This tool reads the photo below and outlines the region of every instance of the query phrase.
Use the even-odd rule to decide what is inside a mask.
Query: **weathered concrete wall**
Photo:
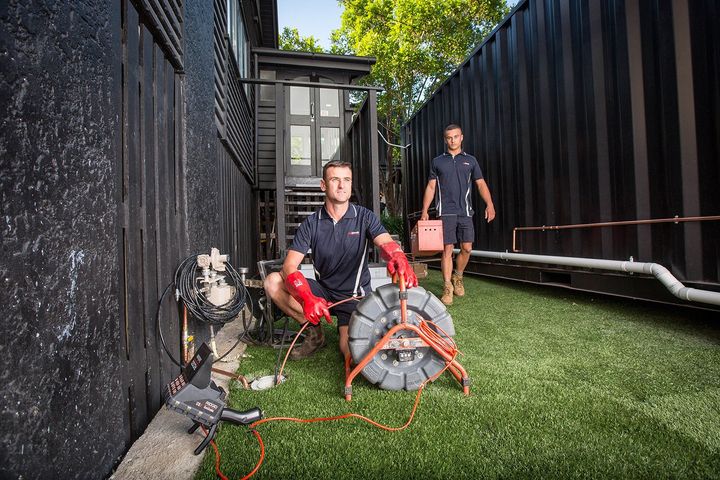
[[[4,2],[0,9],[0,190],[2,256],[0,263],[2,322],[0,381],[0,478],[96,478],[106,476],[126,448],[122,413],[124,396],[118,387],[120,322],[117,293],[120,278],[117,249],[117,163],[119,104],[113,96],[119,89],[120,60],[118,56],[119,2],[76,1],[56,2]]]

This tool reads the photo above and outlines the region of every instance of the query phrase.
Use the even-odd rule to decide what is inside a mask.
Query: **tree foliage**
[[[346,53],[376,57],[377,62],[366,82],[385,88],[388,106],[403,119],[408,118],[437,86],[463,61],[473,47],[477,45],[508,12],[505,0],[341,0],[344,7],[340,29],[333,32],[332,42]]]
[[[363,80],[366,84],[382,87],[385,91],[378,96],[378,115],[388,132],[387,140],[392,143],[400,143],[398,133],[401,126],[498,23],[510,11],[504,0],[340,0],[344,7],[340,28],[332,33],[333,52],[375,57],[377,61],[370,75]],[[399,213],[399,192],[393,176],[394,169],[389,168],[381,186],[388,201],[388,208],[393,215]],[[388,158],[399,159],[399,152],[388,146]]]
[[[324,51],[322,47],[314,36],[310,36],[304,37],[300,35],[298,29],[293,27],[284,27],[279,38],[279,49],[281,50],[298,51],[316,53],[321,53]]]

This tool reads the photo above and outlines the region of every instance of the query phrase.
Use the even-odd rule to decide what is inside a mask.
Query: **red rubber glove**
[[[332,322],[328,306],[328,302],[324,299],[316,296],[312,293],[310,286],[303,274],[299,270],[287,276],[285,282],[285,286],[289,293],[302,305],[304,315],[307,321],[313,325],[317,325],[323,316],[329,324]]]
[[[379,246],[382,258],[387,262],[387,270],[391,277],[395,274],[403,275],[405,279],[405,287],[410,288],[418,286],[418,281],[413,269],[410,265],[406,257],[399,244],[395,242],[389,242]]]

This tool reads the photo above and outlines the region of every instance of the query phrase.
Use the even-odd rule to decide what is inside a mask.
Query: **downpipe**
[[[686,301],[703,303],[715,305],[720,305],[720,293],[711,291],[692,288],[687,287],[681,282],[665,267],[657,263],[647,262],[621,261],[575,257],[554,256],[471,250],[470,256],[489,259],[511,261],[593,269],[618,272],[652,275],[659,281],[676,297]],[[454,249],[454,253],[459,253],[460,249]]]

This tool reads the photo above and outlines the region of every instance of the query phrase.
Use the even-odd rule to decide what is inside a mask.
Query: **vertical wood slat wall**
[[[259,259],[258,254],[259,235],[256,221],[258,214],[258,209],[256,205],[256,195],[244,174],[227,150],[226,145],[218,140],[217,146],[218,178],[218,197],[220,201],[220,219],[221,251],[230,255],[231,264],[236,267],[248,267],[252,273],[256,268],[256,264]]]
[[[443,151],[442,130],[451,121],[464,126],[464,149],[477,157],[492,191],[499,217],[489,227],[482,219],[482,202],[474,192],[476,239],[473,248],[504,251],[511,248],[513,227],[720,214],[720,34],[717,24],[720,7],[713,0],[624,0],[526,0],[482,43],[404,127],[405,141],[412,144],[405,157],[406,212],[412,215],[420,210],[431,159]],[[708,222],[523,233],[518,237],[523,252],[618,259],[660,262],[683,280],[717,283],[720,279],[720,222]]]
[[[184,10],[182,0],[132,0],[138,11],[143,12],[145,17],[145,23],[151,28],[160,39],[167,56],[168,61],[179,71],[183,69],[184,35],[184,27],[183,22]]]
[[[183,226],[181,202],[183,196],[181,146],[182,91],[179,78],[172,65],[131,2],[123,2],[123,108],[122,131],[123,139],[121,197],[121,262],[123,273],[121,281],[121,358],[125,359],[123,383],[127,404],[125,441],[129,444],[140,435],[162,402],[160,390],[179,371],[162,351],[154,318],[158,300],[165,286],[173,280],[174,271],[183,250],[181,230]],[[171,340],[179,338],[178,316],[172,293],[165,298],[160,318],[168,344],[175,358],[179,359],[179,344]]]

